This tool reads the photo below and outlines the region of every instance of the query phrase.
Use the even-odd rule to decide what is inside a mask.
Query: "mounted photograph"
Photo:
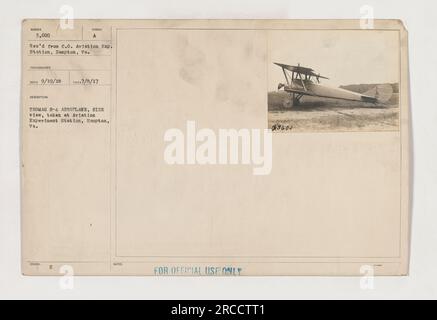
[[[314,41],[308,41],[301,45],[307,31],[272,31],[269,38],[270,55],[269,60],[268,123],[269,128],[276,132],[356,131],[399,131],[399,36],[397,32],[389,31],[356,30],[352,31],[322,31],[310,34]]]

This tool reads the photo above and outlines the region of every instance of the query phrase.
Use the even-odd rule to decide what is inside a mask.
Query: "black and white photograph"
[[[279,31],[271,32],[270,49],[268,107],[268,126],[275,132],[359,131],[399,131],[399,46],[400,40],[399,33],[395,31],[362,30],[336,31],[322,31],[317,33],[305,31]],[[312,41],[305,41],[310,37]]]

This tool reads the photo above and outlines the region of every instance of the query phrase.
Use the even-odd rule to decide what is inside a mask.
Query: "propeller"
[[[285,86],[283,83],[279,83],[278,86],[278,90],[279,90]]]

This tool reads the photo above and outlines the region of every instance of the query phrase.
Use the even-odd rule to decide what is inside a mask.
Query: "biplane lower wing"
[[[375,103],[378,101],[376,97],[374,97],[357,93],[347,90],[339,88],[335,88],[324,86],[318,84],[312,83],[306,83],[304,88],[298,85],[284,86],[284,90],[287,92],[300,95],[316,96],[316,97],[337,99],[353,101],[358,101],[371,103]]]

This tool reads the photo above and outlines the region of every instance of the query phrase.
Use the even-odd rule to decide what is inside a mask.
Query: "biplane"
[[[330,79],[317,73],[316,73],[310,68],[298,66],[294,66],[280,63],[273,63],[281,67],[287,84],[279,83],[278,86],[278,90],[282,89],[291,94],[293,105],[299,105],[300,101],[303,96],[311,96],[323,98],[342,99],[340,100],[358,101],[373,104],[382,103],[386,102],[392,93],[390,85],[386,86],[377,86],[364,94],[358,93],[340,88],[335,88],[324,86],[320,84],[320,79]]]

